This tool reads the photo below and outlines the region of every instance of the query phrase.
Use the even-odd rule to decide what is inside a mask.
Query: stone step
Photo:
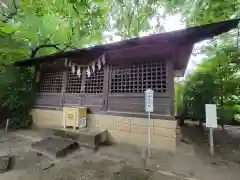
[[[102,144],[106,143],[107,141],[107,132],[105,129],[89,128],[84,128],[76,130],[68,129],[55,129],[53,134],[56,136],[59,136],[65,138],[72,139],[78,142],[78,144],[82,147],[90,148],[96,150]]]
[[[68,154],[76,150],[79,146],[77,142],[76,141],[64,138],[56,137],[49,137],[47,138],[46,138],[37,142],[35,142],[31,144],[31,150],[35,151],[49,157],[53,159],[65,157]]]
[[[11,159],[9,155],[5,155],[7,156],[1,156],[0,159],[0,173],[5,173],[9,168],[10,163],[10,159]]]

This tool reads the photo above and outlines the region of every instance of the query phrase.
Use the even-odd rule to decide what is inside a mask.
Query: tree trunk
[[[185,124],[185,118],[180,117],[178,121],[179,126],[184,126]]]
[[[225,133],[224,124],[222,122],[221,127],[221,134],[224,135]]]

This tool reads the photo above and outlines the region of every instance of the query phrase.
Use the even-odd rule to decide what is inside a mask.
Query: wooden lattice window
[[[84,91],[84,93],[88,93],[99,94],[103,92],[103,88],[104,74],[104,69],[100,69],[102,70],[96,70],[93,74],[92,72],[90,77],[88,77],[86,76],[85,86]]]
[[[61,92],[62,84],[62,72],[43,72],[41,75],[41,79],[40,84],[38,90],[38,92],[55,93],[57,93]]]
[[[69,93],[80,93],[81,91],[81,85],[82,77],[83,76],[79,77],[75,74],[74,74],[70,71],[68,71],[68,75],[67,88],[66,92]]]
[[[111,85],[110,92],[113,93],[140,93],[144,92],[147,88],[151,88],[156,92],[166,92],[167,90],[167,80],[166,65],[165,61],[157,61],[149,62],[143,61],[142,63],[133,65],[131,68],[124,68],[112,67],[111,80]]]

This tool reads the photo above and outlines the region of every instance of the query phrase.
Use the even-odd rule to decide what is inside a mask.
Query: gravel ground
[[[101,153],[101,151],[97,152],[85,149],[81,149],[63,159],[54,160],[35,152],[30,151],[30,146],[33,141],[29,138],[20,137],[13,133],[2,134],[0,137],[0,154],[4,155],[8,154],[12,157],[10,170],[6,173],[0,174],[0,179],[9,180],[123,180],[121,179],[130,180],[138,180],[145,179],[154,180],[160,178],[164,180],[174,180],[181,179],[178,177],[173,177],[151,170],[146,170],[136,160],[135,164],[128,162],[122,158],[110,153],[109,157]],[[36,133],[34,138],[36,140]]]
[[[0,174],[0,180],[85,180],[141,180],[145,179],[152,180],[214,180],[239,179],[240,174],[239,169],[239,164],[229,160],[221,159],[219,155],[213,158],[209,156],[206,147],[205,140],[202,141],[203,144],[189,143],[178,144],[177,151],[176,153],[165,152],[153,150],[151,159],[147,160],[147,170],[143,166],[143,161],[141,157],[142,149],[135,146],[127,145],[102,146],[97,152],[81,148],[77,151],[62,159],[58,160],[54,160],[37,153],[29,150],[31,143],[41,139],[40,137],[43,137],[41,133],[34,132],[34,137],[31,139],[31,132],[26,138],[18,133],[0,133],[0,155],[4,155],[8,154],[12,156],[13,161],[10,170],[4,174]]]

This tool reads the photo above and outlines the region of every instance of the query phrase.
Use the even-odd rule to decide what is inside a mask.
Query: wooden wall
[[[84,92],[80,91],[75,94],[71,89],[76,87],[67,83],[72,82],[78,81],[74,79],[69,79],[69,73],[65,70],[62,74],[62,79],[57,81],[53,80],[51,82],[55,83],[55,87],[57,83],[61,83],[61,89],[57,88],[53,89],[54,92],[39,92],[38,97],[35,104],[35,107],[51,108],[55,108],[60,109],[64,106],[84,106],[88,107],[90,113],[113,114],[126,116],[139,117],[146,117],[146,113],[144,111],[144,92],[111,92],[111,75],[114,67],[106,66],[102,73],[102,80],[97,79],[97,83],[102,83],[102,90],[92,91],[95,93]],[[167,78],[166,91],[164,92],[158,92],[154,93],[154,111],[153,116],[156,116],[158,118],[162,116],[172,118],[174,115],[174,86],[173,77],[174,77],[172,61],[166,61],[166,74]],[[84,73],[78,88],[82,89],[86,88],[86,78]],[[43,87],[40,83],[40,88]],[[96,81],[96,79],[92,78]],[[59,73],[58,76],[59,79]]]

